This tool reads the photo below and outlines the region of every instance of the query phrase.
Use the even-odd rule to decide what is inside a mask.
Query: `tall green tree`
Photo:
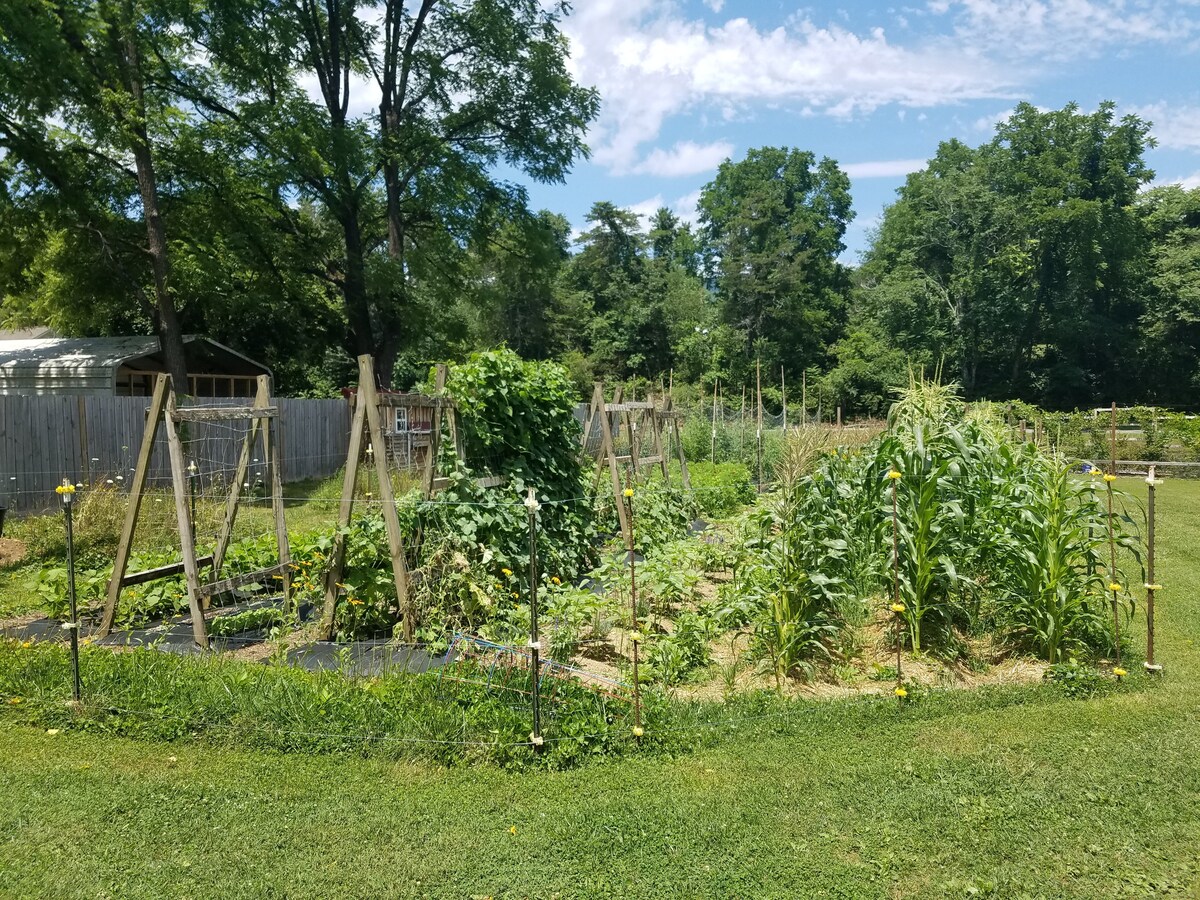
[[[467,246],[499,217],[524,209],[525,191],[493,174],[500,162],[540,181],[557,181],[586,150],[582,134],[599,107],[595,92],[574,83],[566,68],[567,46],[558,26],[567,5],[533,0],[377,0],[316,0],[279,4],[263,0],[228,0],[193,10],[189,26],[211,53],[206,66],[194,68],[178,80],[187,97],[225,124],[229,146],[248,160],[274,159],[278,180],[291,192],[319,203],[342,232],[341,255],[327,266],[343,297],[353,352],[375,354],[384,378],[412,334],[414,295],[430,296],[429,281],[461,279]],[[316,97],[304,90],[308,79],[317,83]]]
[[[170,142],[181,113],[163,88],[162,70],[178,64],[182,52],[165,5],[154,0],[48,0],[0,4],[0,146],[6,154],[7,193],[10,200],[26,188],[43,194],[45,212],[91,232],[93,246],[114,262],[113,268],[154,323],[168,369],[178,385],[187,385],[181,326],[171,276],[171,257],[161,194],[159,144]],[[140,224],[141,236],[138,241],[129,223]],[[157,51],[149,52],[151,35]]]
[[[1143,372],[1143,381],[1154,390],[1156,401],[1195,409],[1196,392],[1200,387],[1200,188],[1186,190],[1178,184],[1149,190],[1138,199],[1137,211],[1147,231],[1150,244],[1147,263],[1146,303],[1141,322],[1141,357],[1149,362]]]
[[[748,372],[756,355],[772,367],[780,363],[792,374],[827,358],[827,349],[842,327],[849,283],[846,270],[838,263],[846,227],[853,217],[848,177],[833,160],[795,149],[767,147],[751,150],[743,161],[722,163],[714,180],[704,187],[699,202],[702,233],[724,321],[745,335],[742,372]]]
[[[862,268],[864,315],[880,323],[884,339],[919,362],[944,362],[970,396],[1021,397],[1053,406],[1084,405],[1098,397],[1131,398],[1137,369],[1137,324],[1145,303],[1142,286],[1147,237],[1134,208],[1140,187],[1153,177],[1142,157],[1150,142],[1148,124],[1130,115],[1117,120],[1114,104],[1104,102],[1094,113],[1081,113],[1074,104],[1048,113],[1021,103],[991,141],[976,150],[955,141],[943,143],[926,169],[910,176],[885,216]]]

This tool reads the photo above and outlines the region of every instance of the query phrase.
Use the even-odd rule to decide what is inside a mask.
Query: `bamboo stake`
[[[763,414],[761,380],[761,361],[756,359],[757,401],[757,425],[756,448],[757,488],[760,493],[763,488],[763,464],[762,460],[763,428]]]
[[[739,457],[744,458],[745,430],[746,394],[746,386],[743,384],[740,419],[740,438]]]
[[[806,370],[802,370],[802,411],[801,422],[803,425],[807,425],[807,395],[806,374]]]
[[[631,582],[631,621],[632,667],[634,702],[634,715],[635,723],[633,731],[635,739],[639,739],[643,736],[639,674],[639,647],[641,638],[638,618],[636,572],[636,556],[634,534],[634,513],[633,498],[634,492],[632,488],[626,488],[623,494],[628,511],[629,529],[627,547],[628,545]]]
[[[781,388],[782,404],[783,426],[783,434],[786,436],[788,428],[788,415],[785,370],[781,364]]]
[[[1161,674],[1164,668],[1155,661],[1155,594],[1162,587],[1155,582],[1155,488],[1162,480],[1155,478],[1155,467],[1151,465],[1146,479],[1148,496],[1147,507],[1147,580],[1145,585],[1146,593],[1147,627],[1147,657],[1144,665],[1147,672],[1153,674]]]
[[[903,687],[902,670],[902,646],[904,605],[900,600],[898,550],[898,500],[897,496],[898,484],[901,474],[894,468],[887,473],[892,485],[893,558],[892,562],[893,574],[893,595],[892,610],[895,618],[896,636],[896,680],[895,695],[900,702],[906,695]]]
[[[537,514],[539,507],[534,488],[529,486],[525,504],[528,514],[529,548],[530,558],[529,569],[530,591],[530,638],[532,686],[532,730],[530,738],[535,753],[540,753],[544,745],[541,729],[540,708],[540,677],[541,673],[540,654],[541,648],[538,625],[538,597]]]
[[[719,378],[715,378],[714,383],[713,402],[711,424],[711,439],[710,462],[715,464],[715,456],[717,429],[717,403]]]
[[[1109,580],[1109,589],[1112,593],[1112,603],[1114,627],[1115,661],[1114,673],[1119,680],[1125,672],[1121,667],[1121,657],[1119,603],[1120,585],[1116,580],[1115,527],[1114,521],[1113,484],[1116,479],[1115,472],[1105,475],[1106,489],[1108,540],[1110,552],[1110,561],[1108,574]]]

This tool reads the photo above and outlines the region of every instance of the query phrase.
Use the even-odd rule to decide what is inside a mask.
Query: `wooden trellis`
[[[585,451],[597,421],[601,432],[600,446],[595,454],[596,464],[594,483],[598,485],[604,466],[608,468],[622,532],[628,541],[631,536],[626,505],[622,499],[623,490],[622,467],[625,471],[625,483],[634,484],[643,481],[646,467],[658,467],[665,482],[669,484],[669,455],[664,442],[664,429],[668,430],[668,443],[672,438],[681,467],[681,478],[684,489],[691,491],[690,478],[682,445],[679,423],[682,416],[673,409],[672,397],[668,396],[660,406],[651,394],[646,401],[623,401],[621,386],[617,388],[612,402],[606,402],[603,383],[596,381],[588,412],[583,438]],[[626,454],[618,454],[617,446],[623,436],[627,439],[630,451]],[[650,455],[641,455],[648,442],[651,451]]]
[[[405,641],[411,641],[415,625],[415,613],[409,595],[407,564],[388,463],[383,425],[385,411],[402,407],[428,411],[431,422],[428,449],[425,455],[422,480],[422,494],[427,499],[450,485],[450,478],[437,476],[437,461],[441,448],[443,425],[447,426],[456,464],[464,460],[463,433],[454,402],[443,395],[448,367],[439,364],[435,377],[435,396],[381,392],[377,389],[373,360],[369,355],[359,356],[359,385],[353,396],[353,414],[337,527],[325,579],[323,611],[317,632],[324,640],[331,637],[345,566],[345,537],[352,518],[359,469],[363,453],[363,438],[366,433],[368,454],[374,465],[379,485],[379,500],[385,522],[394,581]],[[501,476],[475,479],[481,487],[497,486],[505,481]]]
[[[285,606],[290,598],[290,554],[283,504],[277,419],[278,409],[270,405],[270,377],[258,376],[256,394],[251,406],[223,407],[178,406],[169,375],[161,374],[157,377],[130,490],[130,496],[98,635],[107,636],[113,628],[122,588],[184,574],[195,642],[206,649],[209,643],[204,615],[212,597],[252,583],[278,578],[281,582]],[[196,557],[195,537],[189,509],[188,475],[178,424],[228,421],[249,420],[249,429],[245,437],[227,498],[224,519],[212,554]],[[165,427],[181,550],[181,561],[134,574],[127,571],[137,520],[145,490],[153,448],[160,424]],[[221,578],[221,570],[228,550],[254,448],[261,435],[263,457],[267,462],[279,563],[258,571]],[[210,580],[201,582],[200,568],[210,570]]]

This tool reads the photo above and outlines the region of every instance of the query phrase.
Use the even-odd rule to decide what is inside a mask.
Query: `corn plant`
[[[1014,641],[1054,663],[1110,642],[1105,589],[1110,576],[1099,574],[1105,562],[1106,536],[1106,513],[1092,485],[1073,476],[1063,462],[1041,458],[1028,467],[1026,480],[1015,486],[1013,511],[1005,538],[1005,580],[999,593],[1001,624]],[[1121,545],[1134,549],[1128,536],[1120,535]]]

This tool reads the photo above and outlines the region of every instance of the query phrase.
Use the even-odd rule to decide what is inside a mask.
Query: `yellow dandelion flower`
[[[1113,673],[1117,678],[1121,678],[1128,674],[1126,670],[1120,667],[1116,667],[1113,669]]]
[[[890,607],[893,612],[898,613],[903,613],[906,608],[904,604],[896,602],[898,603],[892,603]]]
[[[1107,473],[1102,477],[1106,483],[1111,483],[1117,481],[1117,477],[1115,474]]]
[[[513,571],[508,568],[503,568],[501,573],[507,577],[511,577],[513,575]]]
[[[1108,591],[1119,592],[1122,590],[1122,586],[1118,583],[1114,582],[1110,582],[1108,586]]]
[[[20,644],[23,649],[27,649],[32,647],[32,641],[24,641]]]
[[[898,698],[903,699],[907,696],[907,692],[905,688],[901,687],[897,687],[894,691],[895,696]]]
[[[623,496],[627,498],[631,498],[634,496],[634,492],[632,488],[626,488],[623,492]]]
[[[902,478],[902,474],[898,471],[892,468],[887,474],[887,478],[893,480],[898,480]]]

